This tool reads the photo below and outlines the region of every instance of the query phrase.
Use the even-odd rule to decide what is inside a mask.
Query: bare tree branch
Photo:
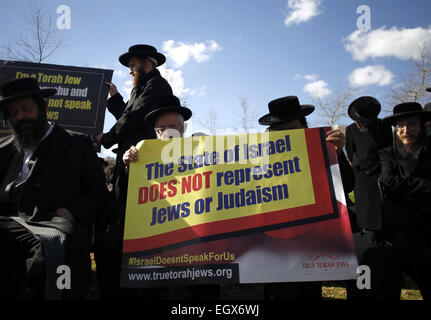
[[[431,49],[429,45],[423,43],[412,49],[416,51],[418,59],[412,61],[412,67],[410,73],[407,75],[401,75],[402,82],[392,88],[387,97],[388,104],[393,106],[400,103],[409,101],[412,102],[417,102],[424,104],[427,99],[426,88],[431,86]],[[392,110],[384,110],[387,111],[392,112]]]
[[[351,88],[346,89],[340,88],[326,97],[312,97],[313,103],[315,104],[323,122],[322,124],[332,126],[339,124],[340,121],[347,117],[347,109],[349,104],[352,97],[356,92],[355,89]]]
[[[248,98],[244,96],[239,96],[240,105],[241,107],[240,112],[241,110],[240,118],[241,128],[243,132],[244,133],[248,133],[251,129],[255,127],[254,122],[254,115],[250,107]]]
[[[216,135],[216,134],[218,127],[218,117],[216,112],[211,108],[208,112],[204,118],[198,118],[198,123],[211,135]]]
[[[61,36],[53,23],[53,17],[45,14],[41,3],[33,3],[30,9],[28,16],[24,17],[21,28],[13,30],[11,38],[6,44],[2,45],[2,57],[8,59],[35,62],[39,63],[43,62],[53,55],[64,43],[65,38]]]

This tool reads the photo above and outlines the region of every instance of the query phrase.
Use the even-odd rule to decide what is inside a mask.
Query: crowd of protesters
[[[107,103],[108,110],[115,116],[116,122],[108,132],[99,134],[96,141],[108,149],[117,143],[115,167],[104,176],[103,166],[87,136],[64,129],[47,121],[47,98],[55,94],[55,89],[40,89],[36,81],[30,78],[20,79],[3,84],[0,88],[0,109],[13,133],[0,139],[0,251],[3,259],[0,265],[0,299],[84,299],[91,282],[90,252],[95,252],[98,288],[102,299],[160,298],[160,289],[135,290],[120,288],[120,275],[129,165],[138,159],[136,144],[143,139],[182,137],[186,128],[186,121],[192,117],[191,109],[181,106],[179,99],[173,95],[172,88],[156,69],[166,61],[166,57],[150,45],[135,45],[119,57],[119,62],[129,69],[135,84],[126,103],[113,83],[108,83],[110,97]],[[353,123],[346,128],[345,135],[339,128],[328,131],[326,140],[335,146],[346,198],[349,202],[348,192],[354,191],[354,203],[348,206],[354,242],[359,265],[369,265],[372,275],[372,288],[360,291],[353,280],[347,283],[347,299],[399,300],[405,272],[415,281],[424,299],[428,299],[431,282],[431,232],[431,176],[430,103],[423,108],[418,102],[406,102],[396,105],[391,116],[380,119],[381,103],[373,97],[363,96],[352,101],[347,112]],[[308,128],[307,117],[315,110],[314,106],[301,104],[296,96],[291,95],[268,102],[269,112],[257,121],[269,131],[273,131]],[[300,299],[319,300],[322,294],[322,282],[265,283],[264,298],[281,300]],[[221,293],[219,284],[187,287],[191,299],[217,299]],[[71,290],[59,290],[56,281],[58,275],[54,267],[59,265],[68,265],[73,273]]]

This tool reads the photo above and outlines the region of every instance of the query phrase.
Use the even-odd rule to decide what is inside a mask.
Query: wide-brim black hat
[[[127,52],[123,54],[119,57],[119,60],[121,64],[127,67],[129,67],[129,62],[130,58],[135,57],[139,57],[144,58],[149,57],[154,58],[157,62],[157,66],[160,66],[165,63],[166,59],[166,58],[163,54],[159,53],[155,47],[149,45],[139,44],[137,45],[131,46]]]
[[[430,88],[426,88],[426,91],[431,92],[431,86]]]
[[[37,82],[34,78],[21,78],[6,83],[0,86],[0,110],[8,104],[19,99],[35,95],[39,95],[44,98],[54,95],[58,91],[55,89],[40,89],[40,88]]]
[[[381,110],[381,105],[379,101],[373,97],[369,96],[363,96],[356,99],[349,105],[348,110],[348,114],[351,119],[358,122],[363,123],[371,123],[377,119],[377,117]]]
[[[423,120],[427,121],[431,120],[431,112],[427,111],[424,111],[422,107],[419,103],[415,102],[405,102],[395,106],[393,111],[393,115],[383,118],[383,124],[391,125],[394,126],[399,119],[407,117],[412,116],[417,116]]]
[[[268,103],[269,113],[263,116],[259,120],[259,124],[264,125],[270,125],[280,123],[286,121],[292,121],[306,116],[312,113],[316,108],[312,105],[307,105],[309,104],[301,105],[298,99],[296,96],[287,96],[285,97],[279,98],[272,101]]]
[[[147,114],[144,120],[149,123],[154,123],[155,119],[162,114],[170,112],[174,112],[178,113],[182,115],[185,122],[192,117],[192,111],[186,107],[181,106],[179,99],[173,95],[169,95],[158,98],[156,104],[156,108]]]

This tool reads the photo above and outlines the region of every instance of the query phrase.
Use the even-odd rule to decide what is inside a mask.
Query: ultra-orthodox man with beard
[[[55,89],[40,89],[36,81],[30,77],[9,82],[0,87],[0,108],[13,131],[11,135],[0,139],[0,254],[2,260],[0,266],[0,299],[43,298],[55,299],[64,298],[84,298],[91,279],[90,256],[92,222],[103,215],[106,196],[106,190],[103,169],[90,140],[87,136],[74,132],[65,130],[48,122],[46,117],[47,105],[46,98],[56,93]],[[69,268],[70,282],[69,289],[59,291],[56,285],[58,266],[65,266]]]
[[[394,127],[394,145],[381,150],[380,155],[382,169],[380,179],[380,183],[384,197],[383,209],[383,231],[390,258],[389,263],[391,267],[386,270],[386,291],[385,298],[399,300],[403,281],[403,273],[409,275],[417,284],[424,299],[429,299],[431,287],[431,237],[430,233],[431,223],[431,140],[425,131],[425,122],[431,120],[431,112],[424,111],[419,103],[413,102],[406,102],[394,106],[393,115],[383,119],[383,123]]]
[[[160,74],[156,67],[163,65],[166,60],[165,56],[157,51],[153,46],[139,44],[130,47],[128,51],[119,57],[120,63],[130,69],[130,73],[133,78],[133,88],[129,100],[125,103],[121,95],[114,84],[107,83],[110,88],[109,92],[111,96],[107,102],[107,108],[115,117],[117,121],[109,132],[100,134],[97,138],[101,145],[108,149],[118,143],[116,164],[113,181],[115,198],[118,204],[117,213],[121,222],[124,218],[127,184],[127,179],[124,174],[124,169],[122,158],[125,151],[143,139],[152,139],[156,138],[153,128],[147,125],[145,121],[146,116],[154,107],[152,99],[167,95],[172,95],[172,90],[170,85]]]
[[[133,78],[133,88],[128,101],[124,102],[123,98],[113,83],[106,83],[110,88],[109,93],[111,97],[107,100],[107,108],[117,121],[108,132],[99,134],[97,138],[98,142],[108,149],[118,143],[116,161],[112,181],[113,186],[112,193],[111,228],[102,236],[97,238],[96,262],[98,266],[99,282],[102,299],[125,298],[125,292],[119,293],[119,280],[122,244],[128,180],[122,159],[124,152],[143,139],[156,139],[154,129],[145,122],[146,115],[154,109],[154,99],[167,95],[172,95],[172,89],[168,82],[163,78],[157,68],[165,63],[166,57],[150,45],[139,44],[130,47],[128,51],[119,57],[120,63],[130,69],[130,73]]]

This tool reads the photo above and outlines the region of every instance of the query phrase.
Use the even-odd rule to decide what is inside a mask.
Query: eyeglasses
[[[414,128],[418,128],[420,126],[420,122],[416,121],[408,121],[404,122],[400,122],[396,124],[395,129],[398,131],[405,130],[406,128],[410,128],[410,129]]]
[[[165,126],[157,127],[154,128],[155,132],[160,135],[166,130],[169,129],[173,129],[179,131],[181,133],[183,130],[183,125],[176,124],[178,125],[169,125]]]

